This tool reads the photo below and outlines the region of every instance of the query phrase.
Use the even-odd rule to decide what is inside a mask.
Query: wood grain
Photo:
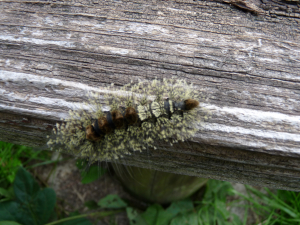
[[[81,107],[88,91],[104,92],[102,88],[112,83],[120,87],[132,80],[177,77],[193,82],[195,86],[208,99],[200,104],[211,111],[211,118],[201,125],[193,142],[182,143],[172,148],[161,145],[160,149],[126,157],[121,163],[177,173],[300,191],[300,73],[300,12],[298,2],[282,1],[244,2],[242,4],[259,8],[259,13],[242,8],[232,2],[224,1],[191,1],[187,0],[153,1],[144,0],[128,1],[124,0],[116,1],[15,1],[0,1],[0,140],[37,147],[46,144],[46,135],[50,133],[55,123],[68,116],[68,110]]]

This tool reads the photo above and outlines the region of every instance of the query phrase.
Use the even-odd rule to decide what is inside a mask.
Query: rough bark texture
[[[202,127],[193,142],[182,143],[172,148],[165,146],[158,150],[127,157],[122,162],[132,165],[177,173],[300,191],[300,75],[300,29],[299,25],[300,19],[299,2],[293,1],[190,1],[135,0],[105,1],[72,0],[68,1],[0,1],[0,140],[31,146],[43,146],[46,142],[46,135],[50,133],[55,123],[68,116],[68,110],[79,106],[86,98],[85,93],[90,90],[101,91],[101,87],[111,83],[122,86],[132,80],[171,77],[185,78],[196,85],[209,100],[201,104],[211,110],[211,117]]]

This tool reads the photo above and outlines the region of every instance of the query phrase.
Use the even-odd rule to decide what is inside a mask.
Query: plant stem
[[[94,216],[99,214],[100,217],[103,217],[119,213],[120,212],[124,211],[124,209],[120,209],[120,210],[111,211],[101,212],[90,213],[81,215],[74,216],[66,218],[60,220],[45,224],[46,225],[50,225],[59,224],[59,223],[67,221],[76,219],[85,217],[90,216]]]

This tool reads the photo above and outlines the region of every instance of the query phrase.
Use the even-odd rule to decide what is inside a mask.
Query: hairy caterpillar
[[[188,85],[185,80],[173,79],[164,79],[161,81],[156,79],[150,82],[148,81],[141,81],[137,84],[128,84],[117,90],[113,85],[107,89],[116,93],[111,96],[105,94],[106,104],[110,107],[110,111],[104,111],[102,106],[99,102],[100,96],[98,93],[89,93],[89,101],[86,103],[91,106],[90,110],[78,110],[69,112],[70,116],[63,124],[56,124],[56,129],[54,128],[55,137],[49,139],[47,145],[52,149],[64,150],[79,157],[87,157],[90,163],[100,161],[117,159],[125,154],[129,154],[133,151],[141,151],[150,147],[155,149],[157,141],[163,141],[171,144],[189,139],[197,132],[197,124],[203,119],[199,112],[200,109],[199,104],[200,94],[193,89],[193,84]]]

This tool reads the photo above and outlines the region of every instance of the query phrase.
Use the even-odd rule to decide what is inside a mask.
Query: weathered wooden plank
[[[277,1],[269,1],[257,6],[265,13],[251,14],[221,2],[187,1],[123,1],[70,1],[66,2],[18,1],[0,1],[0,140],[32,146],[43,146],[46,142],[46,135],[50,133],[55,123],[68,116],[68,109],[79,108],[86,99],[86,91],[103,91],[103,86],[113,83],[122,86],[131,80],[175,77],[184,78],[193,83],[208,99],[200,104],[211,110],[211,117],[206,123],[201,125],[194,142],[183,143],[173,148],[164,145],[158,150],[126,157],[122,162],[132,165],[179,173],[299,191],[300,171],[300,90],[300,67],[299,8],[297,4]]]

